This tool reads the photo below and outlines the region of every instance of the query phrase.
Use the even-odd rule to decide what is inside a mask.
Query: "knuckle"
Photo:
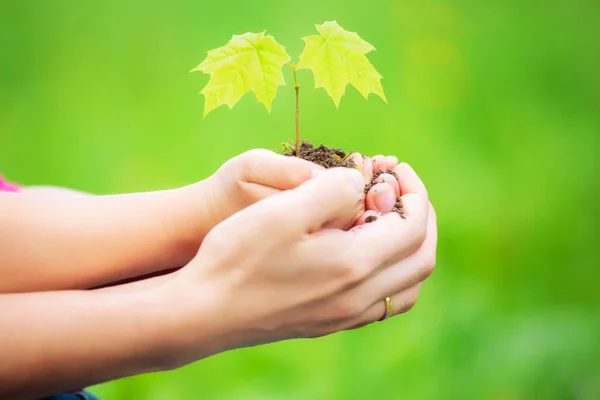
[[[421,247],[421,245],[425,242],[427,231],[427,224],[425,219],[421,218],[413,221],[408,238],[408,244],[415,250]]]
[[[424,198],[424,200],[426,204],[429,203],[429,196],[428,191],[424,186],[423,192],[422,190],[422,195]]]
[[[288,211],[277,205],[268,208],[268,212],[262,213],[260,216],[261,220],[258,225],[262,232],[277,232],[277,234],[271,236],[270,241],[279,242],[283,240],[287,240],[290,234],[296,232],[295,227],[299,226],[302,222],[302,221],[294,216],[290,216]],[[286,220],[286,224],[282,224],[282,220]]]
[[[356,189],[354,185],[354,180],[363,181],[362,175],[356,170],[350,170],[346,168],[335,168],[328,171],[329,180],[328,185],[328,190],[333,195],[335,195],[339,202],[344,205],[349,204],[355,205],[359,199]],[[355,173],[357,177],[353,176]]]
[[[273,153],[269,150],[262,148],[256,148],[258,149],[253,149],[242,153],[240,157],[241,157],[243,161],[247,162],[251,162],[256,159],[262,157],[268,156],[272,154]]]
[[[240,165],[241,163],[241,168],[245,171],[249,173],[257,169],[258,164],[261,159],[270,155],[272,153],[268,150],[264,149],[253,149],[243,153],[239,156]]]
[[[293,336],[297,338],[314,339],[323,336],[322,330],[314,327],[306,327],[302,326],[304,327],[300,327],[295,330]]]
[[[437,221],[437,214],[435,209],[431,202],[429,204],[429,218],[434,219],[432,220]]]
[[[416,295],[412,295],[403,306],[401,312],[402,313],[406,313],[412,310],[416,304],[417,302],[417,297]]]
[[[354,264],[347,264],[339,267],[338,271],[340,280],[342,286],[347,286],[352,285],[357,283],[361,280],[362,276],[362,272],[359,267]]]
[[[327,324],[327,325],[316,328],[312,331],[311,336],[306,338],[314,339],[324,337],[338,332],[342,329],[341,328],[338,324]]]
[[[406,313],[412,310],[415,306],[417,302],[419,293],[419,286],[411,288],[404,292],[401,296],[400,304],[396,314],[401,314]]]
[[[334,321],[347,320],[356,318],[364,312],[366,308],[361,302],[355,299],[351,298],[345,298],[334,303],[330,312],[330,319]]]
[[[428,278],[433,272],[435,268],[436,262],[436,255],[434,251],[430,251],[425,254],[422,261],[419,269],[420,277],[424,280]]]
[[[359,283],[363,281],[368,275],[371,269],[371,264],[368,260],[363,257],[355,257],[357,258],[347,259],[346,262],[341,263],[338,267],[338,274],[343,287],[351,286]]]

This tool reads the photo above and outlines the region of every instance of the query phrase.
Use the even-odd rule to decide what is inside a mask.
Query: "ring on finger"
[[[379,319],[380,322],[384,321],[390,317],[392,315],[393,311],[393,305],[391,297],[387,296],[384,301],[385,303],[385,312],[383,316]]]

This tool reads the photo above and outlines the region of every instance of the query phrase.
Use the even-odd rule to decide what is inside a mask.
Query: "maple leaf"
[[[359,37],[357,33],[347,31],[338,25],[336,21],[329,21],[315,27],[320,34],[304,37],[305,47],[300,56],[300,60],[297,69],[311,69],[314,75],[316,88],[323,87],[333,99],[338,108],[340,100],[344,94],[347,84],[352,84],[366,99],[370,93],[374,93],[387,102],[380,80],[382,77],[368,60],[366,54],[376,49],[372,45]]]
[[[291,61],[283,46],[276,42],[274,38],[264,32],[258,33],[246,33],[242,35],[234,35],[227,45],[209,51],[207,57],[195,68],[191,72],[200,71],[210,75],[209,81],[200,93],[205,96],[205,116],[211,111],[224,104],[232,108],[246,92],[252,91],[259,102],[264,104],[269,112],[278,86],[285,85],[282,69],[283,64]]]

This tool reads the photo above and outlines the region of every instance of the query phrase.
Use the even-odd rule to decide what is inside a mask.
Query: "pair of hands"
[[[315,169],[320,167],[308,161],[294,157],[284,157],[267,150],[257,149],[245,153],[228,161],[212,176],[208,179],[208,190],[204,187],[202,196],[209,204],[203,208],[210,210],[210,229],[235,213],[265,198],[283,191],[294,189],[311,178]],[[368,216],[379,216],[392,210],[400,193],[398,180],[390,174],[381,174],[378,183],[371,188],[362,201],[357,202],[354,215],[326,223],[325,227],[331,228],[348,229],[355,225],[361,225]],[[365,185],[371,182],[374,172],[393,170],[398,166],[398,159],[394,156],[386,157],[379,155],[372,158],[362,156],[358,153],[352,153],[351,157],[357,166],[357,170],[362,173]]]
[[[422,182],[408,165],[380,156],[371,159],[352,155],[359,168],[322,170],[310,162],[265,151],[251,151],[228,162],[209,179],[177,190],[109,196],[88,196],[46,188],[28,188],[18,195],[0,195],[0,208],[7,210],[2,225],[0,304],[0,341],[5,362],[0,367],[0,398],[32,398],[144,372],[171,369],[229,349],[292,338],[320,336],[370,323],[384,316],[384,298],[393,298],[393,315],[405,312],[415,303],[422,281],[431,273],[435,260],[436,234],[435,217]],[[364,196],[364,185],[371,180],[374,171],[393,169],[395,174],[378,176],[379,182]],[[138,281],[90,290],[81,290],[126,278],[143,276]],[[399,193],[402,197],[405,220],[391,210]],[[185,265],[175,272],[150,279],[146,275]],[[362,223],[370,214],[381,215],[374,223]],[[52,327],[61,326],[58,336]]]
[[[392,297],[394,315],[408,311],[415,303],[422,283],[431,273],[435,264],[437,233],[435,214],[429,202],[426,189],[416,173],[406,164],[397,165],[397,158],[377,156],[372,159],[353,154],[359,168],[323,170],[311,163],[294,157],[285,157],[263,150],[255,150],[230,160],[207,181],[209,189],[207,201],[212,204],[211,227],[194,259],[158,289],[190,307],[177,320],[186,327],[185,354],[176,364],[197,360],[198,355],[188,350],[199,344],[197,332],[213,331],[219,338],[212,341],[211,352],[299,337],[315,337],[362,326],[381,319],[385,311],[384,298]],[[364,196],[364,184],[371,181],[374,171],[394,170],[397,177],[385,176]],[[389,212],[394,206],[397,195],[402,197],[406,219]],[[203,311],[193,305],[211,304],[210,311],[201,318],[196,317]],[[380,216],[374,223],[364,224],[365,216],[375,214]]]

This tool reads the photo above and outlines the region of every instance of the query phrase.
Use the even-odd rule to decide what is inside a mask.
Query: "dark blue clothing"
[[[54,396],[47,397],[39,400],[100,400],[95,396],[89,392],[81,391],[76,392],[59,394]]]

